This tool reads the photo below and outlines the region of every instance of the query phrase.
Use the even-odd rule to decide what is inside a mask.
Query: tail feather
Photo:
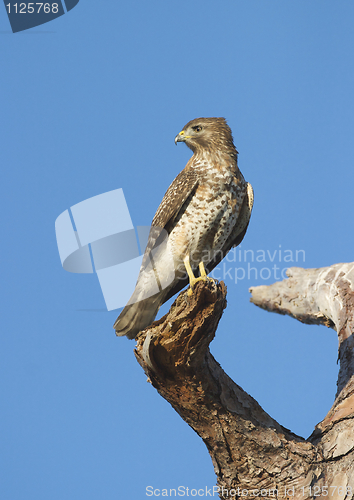
[[[151,324],[154,320],[162,303],[163,303],[165,295],[164,291],[163,291],[153,296],[126,306],[121,313],[114,324],[117,336],[122,336],[126,335],[129,339],[135,338],[137,334]]]

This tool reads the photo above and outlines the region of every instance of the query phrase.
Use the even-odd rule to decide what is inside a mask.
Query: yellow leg
[[[196,278],[190,265],[189,255],[188,254],[184,260],[184,263],[186,270],[188,274],[190,284],[190,288],[188,291],[188,295],[192,295],[194,285],[199,281],[204,281],[208,280],[213,281],[212,278],[208,277],[205,270],[204,263],[201,261],[199,265],[200,275],[200,277]]]
[[[200,275],[201,278],[207,277],[207,276],[204,265],[203,261],[201,261],[199,265]]]
[[[184,264],[189,278],[190,284],[196,279],[193,272],[192,267],[191,269],[189,255],[187,255],[184,260]]]

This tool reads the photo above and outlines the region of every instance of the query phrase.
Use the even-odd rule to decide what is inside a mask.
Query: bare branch
[[[354,329],[354,263],[338,264],[328,267],[317,269],[290,268],[287,273],[290,278],[267,286],[255,287],[250,289],[252,296],[251,301],[260,307],[272,312],[289,315],[304,323],[323,324],[336,330],[338,334],[340,367],[337,384],[338,388],[335,402],[323,421],[317,425],[313,434],[309,439],[323,455],[323,459],[327,462],[326,474],[327,482],[335,486],[337,480],[347,488],[350,483],[349,477],[353,468],[354,426],[354,343],[353,337]],[[339,473],[340,469],[349,473]],[[340,463],[334,462],[341,457]]]
[[[282,314],[287,314],[304,323],[313,324],[323,324],[336,330],[338,334],[340,369],[337,385],[338,386],[337,397],[351,379],[350,387],[354,389],[354,380],[351,380],[354,373],[354,341],[353,337],[354,327],[354,263],[347,264],[337,264],[329,267],[314,269],[290,268],[287,273],[290,278],[267,286],[254,287],[249,290],[252,294],[251,302],[258,306],[271,312],[276,312]]]
[[[305,440],[283,427],[265,412],[255,400],[230,379],[210,353],[209,346],[214,336],[226,304],[226,288],[223,283],[198,282],[191,297],[185,292],[180,293],[167,315],[138,334],[135,355],[151,383],[203,440],[211,456],[217,477],[220,498],[250,498],[251,489],[269,493],[262,498],[289,498],[300,499],[329,497],[333,500],[350,500],[354,489],[354,405],[353,366],[354,264],[339,264],[328,268],[304,270],[296,268],[289,270],[289,279],[267,286],[252,288],[254,303],[267,310],[290,315],[303,322],[323,324],[337,330],[340,343],[339,354],[341,362],[338,397],[325,419],[318,425],[310,438]]]
[[[212,458],[220,487],[231,489],[241,484],[246,488],[281,489],[285,484],[289,487],[296,486],[298,490],[304,483],[310,484],[315,474],[313,465],[316,455],[313,445],[281,426],[264,411],[257,402],[228,377],[210,353],[209,344],[214,337],[216,329],[226,304],[226,288],[223,283],[215,284],[202,282],[197,285],[192,296],[188,297],[186,292],[181,293],[166,316],[141,333],[138,338],[136,356],[152,384],[180,415],[203,439]]]

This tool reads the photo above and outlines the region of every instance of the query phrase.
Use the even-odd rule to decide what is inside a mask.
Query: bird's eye
[[[202,127],[198,125],[199,126],[194,126],[193,129],[194,131],[199,132],[202,130]]]

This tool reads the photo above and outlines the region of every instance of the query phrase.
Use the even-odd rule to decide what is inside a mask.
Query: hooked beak
[[[175,144],[177,145],[178,142],[185,142],[186,138],[190,137],[188,136],[186,136],[184,131],[182,130],[175,138]]]

